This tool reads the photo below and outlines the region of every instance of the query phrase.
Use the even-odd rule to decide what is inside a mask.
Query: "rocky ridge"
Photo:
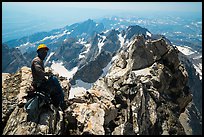
[[[22,102],[26,102],[29,100],[25,97],[27,96],[30,89],[32,78],[31,69],[27,67],[23,67],[16,73],[5,76],[5,79],[2,84],[2,120],[3,134],[12,135],[28,135],[33,134],[31,135],[40,134],[58,134],[62,132],[63,119],[62,112],[53,107],[52,108],[46,107],[43,108],[37,123],[36,122],[28,121],[28,114],[25,110],[24,107],[18,105]],[[60,79],[60,83],[65,93],[65,99],[67,102],[69,87],[70,86],[67,80],[62,78],[58,78]]]
[[[178,118],[188,104],[192,99],[191,93],[186,85],[188,75],[185,69],[178,59],[177,54],[178,51],[171,46],[166,44],[163,39],[148,43],[145,44],[145,41],[143,37],[138,37],[129,45],[128,52],[121,51],[118,55],[117,59],[114,61],[112,67],[109,72],[105,77],[99,79],[90,90],[76,100],[80,102],[74,101],[70,108],[66,114],[71,113],[76,117],[69,121],[75,121],[70,125],[82,125],[78,127],[70,132],[70,134],[104,134],[118,135],[133,134],[131,135],[142,134],[186,134]],[[142,55],[147,55],[143,58],[147,60],[154,55],[154,60],[147,62],[139,62],[141,54],[135,54],[135,52],[143,50],[144,51]],[[150,49],[155,50],[154,54],[150,54]],[[157,52],[159,48],[161,52]]]
[[[170,45],[162,38],[154,41],[149,40],[145,40],[143,36],[136,36],[129,44],[118,52],[107,75],[98,79],[90,89],[80,96],[68,100],[69,92],[69,85],[66,79],[61,78],[60,82],[65,92],[65,96],[66,108],[64,112],[54,109],[45,108],[42,114],[40,115],[38,123],[28,122],[26,119],[26,114],[23,108],[17,107],[19,102],[25,94],[29,86],[31,75],[29,68],[23,68],[18,73],[9,75],[2,84],[3,116],[2,114],[3,124],[3,134],[52,134],[85,135],[87,134],[100,135],[174,135],[187,134],[179,119],[180,115],[185,111],[187,106],[192,100],[192,95],[187,84],[188,80],[188,74],[185,68],[178,58],[178,51],[174,46]],[[25,77],[24,73],[28,74]],[[12,85],[8,84],[15,83]]]

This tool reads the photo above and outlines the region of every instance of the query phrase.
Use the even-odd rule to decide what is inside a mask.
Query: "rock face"
[[[77,71],[73,78],[73,80],[80,79],[85,82],[92,83],[96,81],[101,75],[103,73],[102,69],[111,61],[111,54],[105,51],[101,51],[103,52],[98,56],[96,58],[94,61],[90,61],[87,65],[84,65],[81,69]],[[91,74],[93,75],[90,75]]]
[[[190,135],[201,135],[202,133],[202,82],[199,78],[199,76],[200,75],[196,74],[196,71],[192,64],[190,60],[186,58],[184,54],[180,53],[179,54],[179,58],[182,63],[183,63],[188,73],[189,77],[188,82],[187,84],[191,91],[193,95],[193,100],[187,107],[187,108],[184,113],[180,116],[180,120],[181,120],[187,134]]]
[[[179,61],[177,53],[178,51],[168,44],[162,39],[155,41],[151,41],[146,44],[142,36],[137,36],[132,42],[127,49],[127,52],[121,51],[118,53],[117,57],[113,63],[111,68],[106,76],[97,80],[93,87],[89,90],[83,96],[73,99],[71,104],[66,111],[65,115],[68,115],[72,117],[65,116],[70,123],[68,124],[69,134],[75,134],[113,135],[148,135],[152,134],[159,135],[173,135],[186,134],[182,125],[179,120],[180,115],[192,99],[192,96],[187,85],[188,75],[184,67]],[[144,54],[135,54],[142,50]],[[141,58],[146,61],[141,62]],[[77,126],[71,126],[73,125],[79,125]]]
[[[2,44],[2,72],[10,73],[15,72],[20,68],[23,66],[29,66],[29,62],[26,59],[21,53],[20,50],[19,50],[15,48],[9,48],[6,44]]]
[[[26,97],[29,91],[29,88],[31,84],[32,78],[31,73],[31,69],[27,67],[23,67],[15,74],[11,74],[6,77],[5,80],[2,85],[2,120],[3,134],[8,135],[21,135],[52,134],[62,134],[63,124],[63,120],[62,111],[57,110],[55,107],[50,107],[52,108],[47,107],[43,108],[37,122],[28,121],[27,116],[28,118],[28,115],[24,108],[25,107],[21,107],[17,104],[20,104],[22,102],[27,102]],[[61,79],[60,82],[63,89],[65,93],[65,99],[67,102],[69,87],[68,81],[64,80],[66,79]]]
[[[179,118],[183,113],[191,102],[192,100],[192,95],[189,87],[188,86],[188,74],[184,66],[180,61],[178,57],[178,50],[167,43],[165,39],[152,40],[145,40],[143,36],[136,36],[127,46],[118,51],[114,58],[108,73],[103,77],[99,78],[89,90],[86,90],[84,94],[68,99],[69,93],[69,82],[63,79],[60,82],[64,90],[65,94],[66,109],[62,112],[48,107],[43,109],[43,111],[39,118],[39,122],[28,122],[25,110],[17,105],[26,93],[26,89],[30,83],[31,74],[29,68],[23,68],[18,73],[7,76],[2,86],[3,113],[2,117],[3,121],[3,134],[54,134],[77,135],[162,135],[178,135],[187,134],[185,129]]]

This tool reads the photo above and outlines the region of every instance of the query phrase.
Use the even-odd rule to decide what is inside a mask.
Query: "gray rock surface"
[[[26,97],[28,93],[29,91],[30,93],[30,87],[32,79],[31,73],[31,69],[27,67],[22,67],[18,72],[14,74],[10,74],[10,76],[7,76],[2,85],[2,112],[3,134],[6,135],[35,135],[56,134],[63,134],[63,130],[62,130],[64,126],[63,117],[63,112],[52,105],[51,106],[51,107],[44,106],[42,109],[37,121],[32,121],[28,120],[28,114],[23,106],[19,105],[28,101]],[[70,84],[69,86],[65,79],[61,79],[60,82],[63,89],[65,93],[65,99],[66,101],[70,93],[68,93]]]
[[[27,114],[23,108],[17,105],[25,96],[30,83],[31,74],[29,68],[24,67],[17,73],[9,75],[4,81],[2,87],[3,113],[2,111],[3,127],[3,134],[10,135],[22,134],[26,135],[35,134],[46,134],[85,135],[178,135],[193,134],[193,127],[185,121],[185,117],[189,118],[187,115],[188,108],[192,107],[192,92],[188,86],[189,75],[186,69],[179,59],[177,50],[163,39],[159,39],[154,41],[147,41],[141,36],[136,36],[126,47],[117,53],[109,71],[106,75],[98,79],[89,90],[86,90],[84,94],[68,99],[70,86],[68,81],[63,78],[59,79],[65,93],[65,97],[66,109],[62,112],[52,107],[47,107],[43,109],[38,122],[33,122],[27,121]]]

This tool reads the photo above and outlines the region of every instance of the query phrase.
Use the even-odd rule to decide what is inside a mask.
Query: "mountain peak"
[[[83,135],[87,134],[102,135],[124,135],[128,134],[137,135],[162,135],[198,134],[202,133],[200,127],[202,119],[202,97],[202,84],[190,59],[184,55],[166,38],[161,35],[153,34],[146,29],[134,24],[145,23],[142,19],[136,20],[125,20],[125,18],[112,17],[112,20],[107,19],[97,23],[91,19],[65,27],[61,29],[56,29],[49,32],[39,33],[14,41],[10,41],[8,46],[2,44],[3,50],[2,54],[3,61],[2,70],[6,72],[9,70],[10,74],[3,75],[2,91],[3,129],[3,134],[54,134]],[[28,50],[23,54],[16,48],[10,50],[11,45],[24,48],[31,45],[37,45],[43,42],[51,49],[45,62],[52,70],[57,77],[65,93],[66,108],[64,112],[59,111],[48,105],[39,116],[39,122],[29,122],[27,118],[28,113],[21,107],[17,105],[23,96],[28,95],[24,92],[29,92],[28,88],[31,83],[31,72],[30,68],[21,66],[30,66],[31,61],[36,54],[36,48],[32,52]],[[199,55],[199,60],[197,59],[197,66],[202,59]],[[28,65],[24,64],[26,61]]]
[[[128,134],[137,135],[147,135],[151,134],[170,135],[186,134],[185,131],[178,118],[192,100],[192,96],[188,86],[187,87],[188,74],[184,67],[179,60],[178,56],[178,52],[173,46],[169,45],[164,39],[160,39],[153,41],[148,41],[141,35],[135,37],[126,49],[122,49],[118,51],[107,74],[97,80],[89,90],[82,90],[80,95],[77,95],[73,98],[69,99],[70,90],[69,85],[67,80],[58,78],[63,88],[66,95],[65,98],[66,108],[62,116],[62,112],[54,110],[55,113],[46,110],[49,108],[44,108],[43,114],[39,115],[41,122],[35,123],[39,126],[32,127],[33,123],[26,120],[26,113],[23,108],[18,107],[14,105],[9,114],[3,105],[3,119],[5,126],[3,134],[62,134],[66,131],[66,134],[74,135],[78,134],[83,135],[87,134],[98,135],[104,135],[108,134],[115,135],[124,135]],[[2,95],[4,95],[3,102],[7,102],[9,96],[20,93],[12,103],[17,104],[22,97],[28,90],[31,80],[31,70],[24,66],[20,71],[15,74],[7,76],[4,82]],[[102,51],[101,54],[102,58],[91,62],[92,66],[95,63],[100,64],[105,56],[107,57],[107,52]],[[8,92],[9,88],[9,83],[14,83],[12,86],[12,92]],[[56,121],[49,115],[53,115],[60,120]],[[100,69],[93,67],[90,68],[86,67],[87,70]],[[48,121],[43,126],[42,121]],[[62,124],[62,120],[69,121]],[[19,120],[20,117],[24,117],[24,120]],[[14,82],[14,76],[18,81]],[[59,112],[59,116],[54,114]],[[46,115],[51,117],[43,117]],[[87,74],[94,75],[94,73]],[[8,114],[10,118],[8,120]],[[56,123],[54,125],[50,123]]]

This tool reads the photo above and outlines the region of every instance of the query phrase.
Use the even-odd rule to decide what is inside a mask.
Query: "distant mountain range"
[[[36,33],[32,35],[18,39],[13,40],[3,43],[3,48],[17,48],[13,52],[18,51],[15,56],[11,56],[12,60],[19,57],[21,62],[19,63],[9,64],[12,62],[5,61],[4,57],[9,59],[10,50],[6,52],[3,51],[3,59],[2,72],[15,72],[16,70],[24,65],[29,67],[29,63],[36,55],[36,47],[41,43],[45,43],[51,49],[46,61],[46,66],[51,66],[54,62],[63,64],[64,67],[70,71],[75,67],[75,69],[79,70],[84,67],[87,62],[93,61],[98,58],[101,58],[100,53],[104,54],[108,57],[106,63],[101,66],[107,65],[114,53],[123,45],[128,43],[134,35],[142,34],[146,36],[146,38],[156,39],[162,37],[166,37],[163,35],[159,35],[165,33],[161,30],[161,34],[153,34],[147,29],[137,25],[132,24],[149,25],[150,29],[155,29],[156,22],[155,20],[149,20],[141,18],[137,19],[134,17],[128,18],[110,17],[95,21],[90,19],[83,22],[73,24],[59,29],[55,29],[48,32],[42,32]],[[177,45],[181,52],[185,52],[190,48],[194,54],[188,54],[194,64],[195,68],[202,77],[202,47],[199,43],[199,34],[196,42],[192,41],[186,42],[189,38],[186,37],[179,41],[178,42],[178,38],[184,34],[180,32],[175,34],[175,36],[169,34],[170,40],[173,45]],[[180,22],[169,22],[171,18],[166,17],[166,22],[159,21],[159,26],[167,28],[168,24],[171,29],[172,24],[178,27]],[[198,29],[199,28],[194,28],[197,34]],[[183,44],[184,42],[188,44],[185,47]],[[199,26],[199,20],[195,26]],[[155,32],[159,32],[160,27],[156,27],[159,29]],[[174,20],[181,20],[179,17]],[[101,75],[102,71],[99,72],[98,75]],[[26,57],[26,60],[22,59]],[[169,29],[165,29],[169,31]],[[22,55],[20,53],[21,51]]]
[[[32,80],[31,69],[27,67],[22,67],[17,73],[4,75],[4,81],[2,82],[3,118],[3,122],[2,126],[3,130],[3,134],[54,134],[77,135],[159,135],[198,135],[202,134],[202,84],[192,64],[192,62],[165,38],[151,39],[152,34],[145,29],[137,26],[130,26],[124,31],[123,36],[120,32],[113,30],[107,34],[97,34],[90,40],[88,45],[84,46],[83,42],[79,43],[72,39],[60,47],[61,48],[58,53],[51,52],[48,59],[53,61],[51,68],[58,71],[63,77],[56,75],[59,80],[65,94],[65,107],[64,112],[60,112],[60,109],[54,109],[50,106],[42,107],[42,113],[39,113],[37,120],[28,122],[30,113],[25,113],[24,107],[18,107],[17,105],[21,99],[25,98],[27,92]],[[63,70],[60,63],[55,63],[51,58],[73,62],[74,67],[71,72],[69,81],[65,78],[68,73]],[[125,39],[135,33],[130,39]],[[73,83],[70,86],[69,82]]]
[[[187,37],[185,37],[185,42],[188,45],[183,45],[183,41],[178,41],[178,34],[172,37],[169,35],[174,42],[167,37],[158,33],[153,33],[146,28],[136,25],[135,19],[129,20],[115,17],[103,19],[98,23],[91,19],[62,28],[49,31],[50,32],[41,32],[22,38],[2,43],[2,73],[14,73],[25,65],[29,67],[32,60],[36,55],[36,48],[41,43],[45,43],[50,49],[47,57],[45,60],[45,66],[51,68],[53,72],[58,74],[59,76],[67,78],[71,85],[70,94],[79,90],[85,91],[91,88],[95,82],[102,81],[99,79],[105,79],[102,83],[98,83],[105,89],[107,84],[101,84],[103,83],[112,84],[111,88],[120,89],[126,94],[126,91],[131,92],[131,90],[126,90],[127,85],[134,89],[136,86],[139,92],[139,85],[135,85],[134,81],[145,83],[146,87],[151,89],[152,87],[147,85],[152,82],[155,87],[165,92],[171,91],[173,95],[175,91],[183,91],[182,94],[179,94],[179,98],[184,98],[187,102],[178,101],[181,108],[186,107],[186,103],[190,101],[186,95],[193,94],[193,105],[189,106],[188,113],[190,113],[188,117],[193,116],[190,121],[191,127],[193,126],[195,134],[201,134],[200,125],[196,127],[200,121],[202,113],[202,101],[201,97],[202,93],[202,47],[199,43],[199,38],[195,40],[189,41]],[[140,77],[136,78],[128,71],[132,71],[138,75],[146,75],[149,65],[154,70],[151,75],[159,75],[159,82],[155,79],[149,82],[144,79],[151,79],[151,76]],[[159,63],[155,66],[160,69],[161,75],[154,66],[154,62]],[[186,69],[186,72],[182,67],[182,65],[179,66],[179,61],[183,64]],[[124,75],[126,83],[120,77]],[[167,70],[161,68],[160,62]],[[165,100],[170,97],[165,96]],[[196,121],[192,121],[194,117]],[[126,72],[129,75],[125,76]],[[163,82],[163,85],[158,84]]]

